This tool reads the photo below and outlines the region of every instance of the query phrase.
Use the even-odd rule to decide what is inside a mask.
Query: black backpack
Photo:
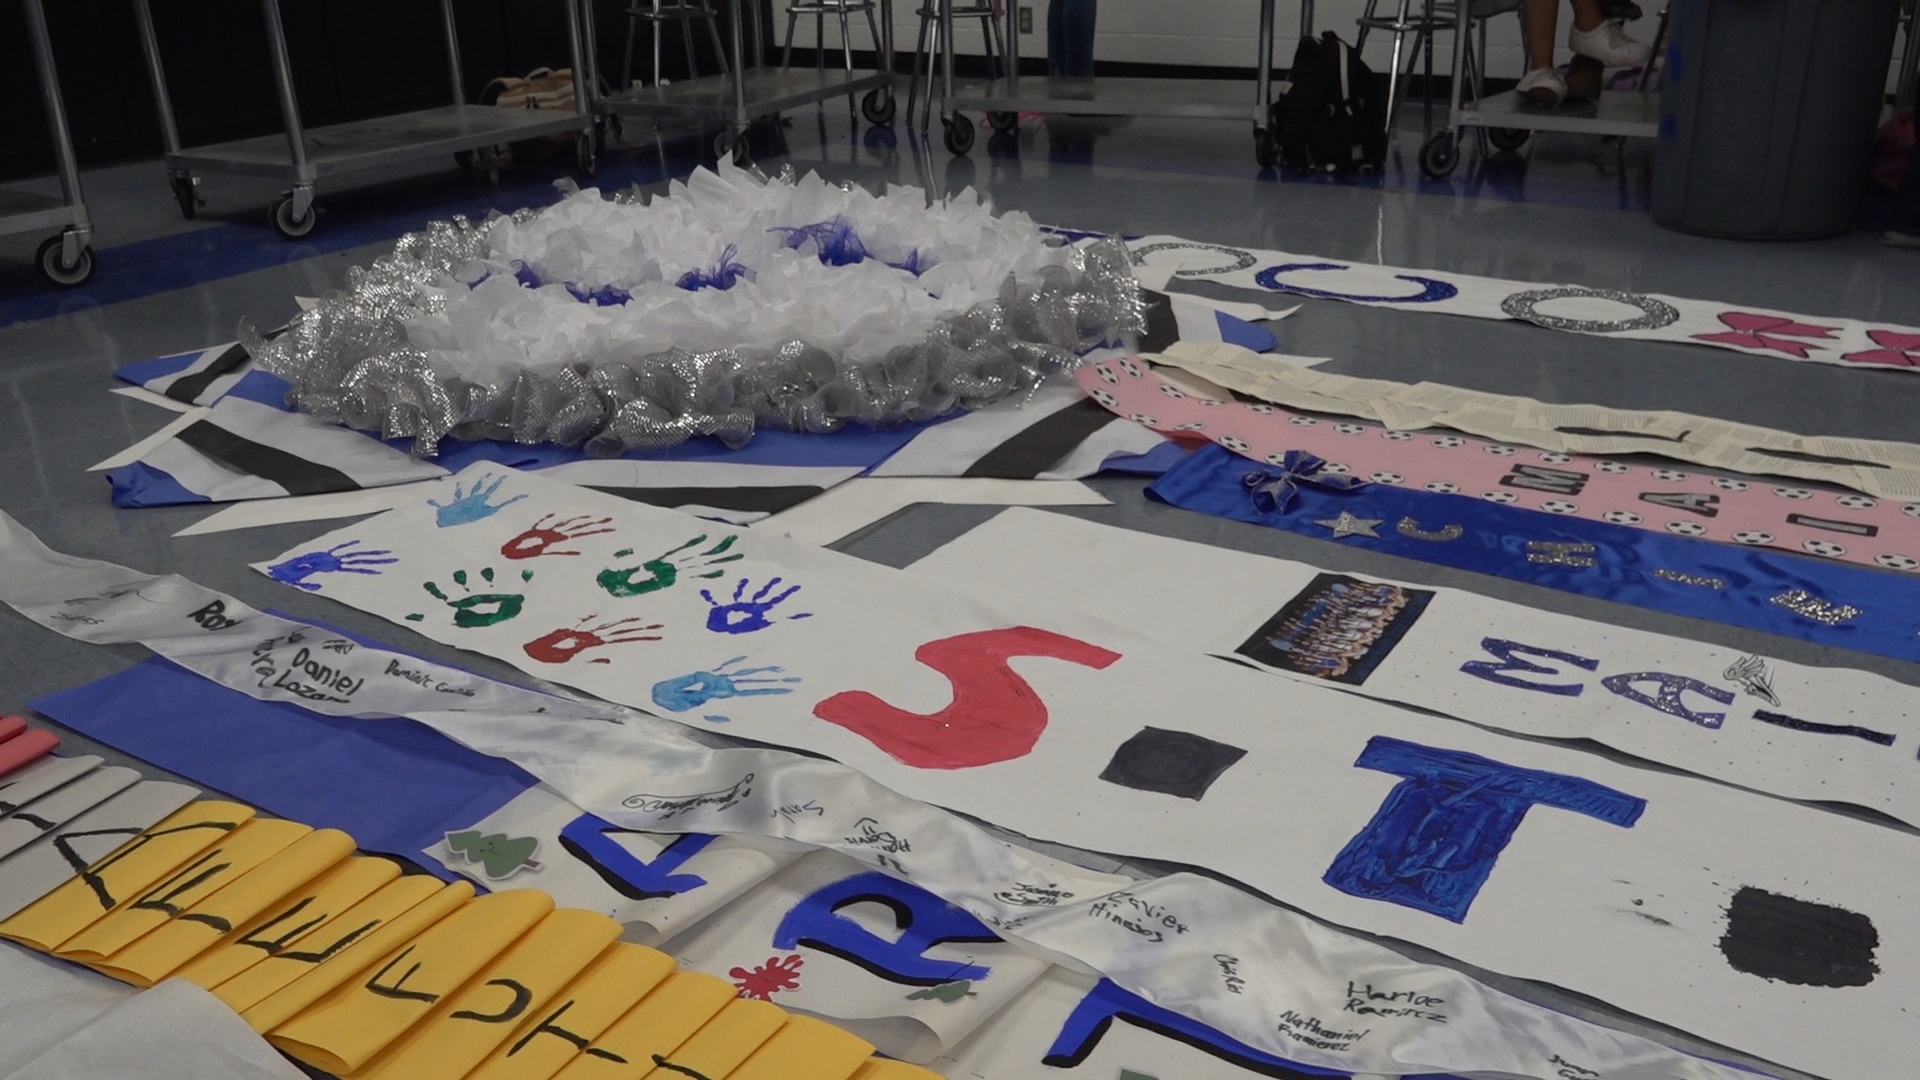
[[[1331,30],[1320,37],[1300,40],[1291,69],[1289,90],[1272,105],[1272,121],[1284,164],[1294,169],[1344,174],[1356,170],[1377,172],[1384,161],[1386,104],[1382,87],[1360,56]]]

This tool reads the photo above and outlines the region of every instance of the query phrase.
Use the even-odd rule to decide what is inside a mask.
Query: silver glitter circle
[[[1185,241],[1154,243],[1130,250],[1132,261],[1135,265],[1142,265],[1148,255],[1161,251],[1174,250],[1193,250],[1215,252],[1235,257],[1234,263],[1226,266],[1196,269],[1183,269],[1177,272],[1181,276],[1200,276],[1225,274],[1253,268],[1258,261],[1255,255],[1244,250],[1225,246]]]
[[[1654,329],[1669,325],[1679,320],[1679,312],[1671,305],[1647,296],[1617,290],[1595,289],[1577,286],[1565,286],[1514,293],[1506,298],[1501,303],[1502,311],[1510,317],[1552,329],[1591,333],[1609,333]],[[1637,308],[1644,314],[1634,318],[1607,321],[1572,319],[1539,313],[1536,309],[1538,304],[1559,299],[1591,297],[1605,299]]]

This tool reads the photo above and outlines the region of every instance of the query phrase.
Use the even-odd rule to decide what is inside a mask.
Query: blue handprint
[[[491,516],[512,503],[527,498],[526,494],[517,495],[499,504],[492,504],[487,501],[505,482],[506,476],[491,477],[482,475],[468,490],[457,482],[452,500],[444,505],[433,499],[428,499],[428,504],[436,508],[436,525],[441,528],[471,523]]]
[[[360,543],[356,538],[328,549],[304,553],[268,567],[267,574],[274,579],[307,591],[320,591],[321,585],[306,580],[314,574],[341,572],[376,576],[384,571],[373,568],[399,562],[386,549],[347,550]]]
[[[758,684],[797,683],[803,680],[799,677],[764,678],[754,677],[766,673],[781,673],[784,669],[775,665],[728,671],[729,667],[746,659],[740,655],[724,662],[711,671],[701,671],[656,683],[652,689],[652,699],[656,705],[671,712],[682,712],[715,700],[735,697],[790,694],[793,690],[784,686]]]
[[[762,630],[773,624],[766,614],[800,590],[801,586],[795,585],[769,598],[769,593],[783,581],[778,576],[771,579],[748,599],[743,599],[751,580],[743,577],[737,584],[730,603],[721,603],[706,589],[701,589],[701,595],[712,607],[705,626],[711,631],[730,634],[741,634]],[[810,618],[812,613],[798,613],[784,618],[791,620]]]

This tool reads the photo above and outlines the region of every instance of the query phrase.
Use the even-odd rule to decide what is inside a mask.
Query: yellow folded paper
[[[254,817],[254,808],[230,802],[206,801],[188,804],[0,924],[0,936],[49,952],[110,913],[131,902],[134,897]]]
[[[552,897],[536,890],[514,890],[478,898],[397,944],[370,970],[342,981],[337,990],[289,1019],[266,1029],[268,1041],[301,1062],[342,1077],[356,1072],[409,1029],[554,909]]]
[[[259,1015],[258,1032],[293,1016],[353,974],[343,966],[371,964],[405,937],[395,937],[395,923],[429,901],[442,899],[441,881],[423,875],[395,879],[311,930],[297,936],[273,954],[213,989],[213,993],[254,1023],[249,1013],[314,976],[319,984],[306,984],[292,1002],[284,999]],[[435,920],[470,897],[457,895],[443,900]]]
[[[120,951],[222,889],[313,831],[310,827],[283,819],[255,819],[241,826],[169,874],[132,901],[60,945],[55,955],[92,965]]]
[[[291,947],[294,941],[362,900],[399,876],[399,865],[382,858],[349,858],[320,876],[274,900],[247,921],[235,923],[236,928],[175,969],[173,974],[211,991],[256,964]]]
[[[556,996],[549,1006],[530,1016],[470,1075],[469,1080],[550,1080],[674,971],[675,963],[672,957],[651,948],[619,942]]]
[[[734,1071],[727,1075],[727,1080],[849,1080],[875,1052],[872,1044],[830,1024],[813,1018],[794,1015],[775,1034]]]
[[[790,1017],[784,1010],[767,1002],[753,999],[736,999],[728,1004],[710,1021],[678,1048],[658,1059],[657,1067],[645,1075],[650,1080],[682,1080],[691,1074],[719,1080],[728,1076],[787,1023]]]
[[[675,972],[609,1028],[559,1073],[558,1080],[637,1080],[654,1070],[655,1058],[673,1053],[737,998],[737,989],[730,983],[705,973]]]
[[[250,870],[233,879],[207,897],[192,904],[170,921],[91,965],[107,975],[142,988],[152,987],[192,959],[226,944],[225,937],[342,862],[355,848],[351,837],[337,829],[310,830]],[[248,828],[275,823],[255,820]],[[266,955],[262,949],[250,949],[257,958]]]
[[[519,1021],[544,1009],[555,995],[596,960],[621,935],[622,925],[605,915],[578,909],[554,910],[459,990],[439,1002],[430,1014],[355,1075],[373,1080],[462,1080],[512,1034]]]

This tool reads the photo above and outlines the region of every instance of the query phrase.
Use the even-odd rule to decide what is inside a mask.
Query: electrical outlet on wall
[[[1033,34],[1033,8],[1029,6],[1020,6],[1018,10],[1018,20],[1019,32],[1023,34]]]

